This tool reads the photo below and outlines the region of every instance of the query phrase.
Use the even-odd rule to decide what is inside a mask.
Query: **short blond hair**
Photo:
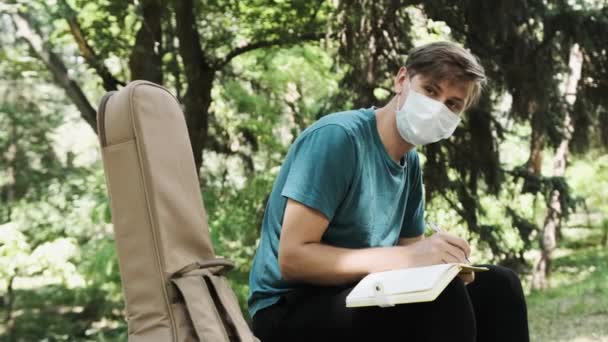
[[[462,47],[454,43],[446,41],[431,43],[416,47],[409,52],[405,65],[410,78],[418,74],[439,81],[446,80],[460,82],[472,82],[472,87],[470,88],[469,95],[465,101],[465,109],[475,104],[479,99],[482,91],[487,82],[485,72],[477,57]]]

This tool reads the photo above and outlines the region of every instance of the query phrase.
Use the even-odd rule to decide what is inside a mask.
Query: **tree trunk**
[[[543,117],[545,113],[537,110],[532,114],[532,129],[530,151],[530,155],[527,163],[528,171],[537,176],[540,176],[542,172],[543,152],[545,142],[544,135],[544,122]]]
[[[166,4],[164,0],[142,0],[143,18],[141,26],[137,33],[135,43],[129,59],[129,65],[131,72],[131,78],[134,80],[147,80],[159,84],[163,84],[162,63],[162,29],[161,20],[165,11]]]
[[[166,20],[165,39],[165,51],[170,54],[170,59],[167,64],[167,73],[173,76],[174,80],[173,81],[177,99],[182,103],[182,78],[179,60],[178,59],[178,45],[175,41],[176,37],[177,38],[175,30],[175,25],[173,16],[169,16]]]
[[[4,316],[3,322],[6,330],[5,332],[5,336],[7,339],[7,341],[14,341],[14,320],[13,318],[14,300],[15,299],[13,285],[18,270],[16,270],[14,274],[10,276],[7,282],[7,286],[6,291],[4,298],[5,318]]]
[[[533,275],[532,284],[532,289],[542,289],[548,287],[551,270],[552,254],[557,245],[556,232],[559,228],[562,222],[562,210],[560,198],[561,194],[558,190],[552,190],[551,196],[547,210],[542,231],[540,237],[540,241],[541,254],[535,266]],[[576,99],[576,94],[578,82],[581,74],[582,60],[582,55],[577,44],[570,49],[569,65],[570,71],[566,81],[565,96],[567,105],[564,106],[563,136],[554,158],[553,169],[553,173],[554,177],[563,177],[565,174],[569,150],[569,145],[572,138],[573,128],[570,111]]]
[[[203,150],[207,138],[209,122],[208,118],[212,87],[215,76],[215,70],[210,66],[205,57],[201,46],[199,33],[196,25],[195,12],[192,0],[174,0],[176,16],[176,29],[179,42],[179,50],[183,61],[187,83],[187,89],[184,95],[185,116],[194,157],[197,175],[199,174],[203,158]]]

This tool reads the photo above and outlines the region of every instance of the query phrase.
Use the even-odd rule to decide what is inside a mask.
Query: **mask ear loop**
[[[394,111],[398,112],[400,108],[399,107],[399,103],[400,93],[397,93],[397,94],[396,110]]]
[[[398,112],[400,110],[399,103],[400,96],[402,92],[398,92],[400,93],[397,93],[397,99],[396,108],[396,112]],[[411,80],[409,80],[408,83],[408,87],[409,91],[408,92],[408,96],[412,89],[411,88]],[[405,104],[405,100],[404,103],[401,107],[403,107]],[[406,99],[407,101],[407,98]]]
[[[398,94],[397,92],[397,99],[396,108],[396,112],[397,112],[401,109],[399,105],[399,102],[400,96],[402,92],[401,90]],[[408,87],[411,87],[411,85],[409,81],[408,83]],[[404,105],[400,106],[403,107],[403,106]]]

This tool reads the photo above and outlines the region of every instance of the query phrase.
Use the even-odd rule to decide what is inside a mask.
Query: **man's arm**
[[[359,249],[351,249],[336,247],[321,243],[321,238],[329,223],[327,218],[321,213],[289,198],[285,211],[279,245],[279,264],[282,275],[285,280],[298,281],[321,285],[337,285],[350,283],[359,280],[369,273],[394,269],[435,264],[443,262],[463,262],[465,255],[462,251],[469,247],[465,241],[452,235],[445,233],[434,234],[431,238],[421,240],[405,246],[383,247]]]

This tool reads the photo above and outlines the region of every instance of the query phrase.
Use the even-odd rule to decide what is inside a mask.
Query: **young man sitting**
[[[472,54],[454,43],[438,42],[414,48],[394,79],[395,96],[383,107],[346,111],[325,116],[301,133],[291,147],[274,184],[264,216],[261,239],[250,276],[249,310],[253,320],[254,333],[263,341],[443,341],[481,341],[504,342],[528,341],[527,310],[520,281],[512,271],[498,266],[486,265],[491,270],[477,274],[465,274],[454,279],[435,301],[386,307],[346,308],[345,299],[356,282],[369,273],[394,269],[455,262],[465,264],[470,252],[468,242],[445,231],[425,238],[423,186],[419,159],[414,147],[449,138],[459,123],[461,114],[478,99],[486,79],[483,69]]]

